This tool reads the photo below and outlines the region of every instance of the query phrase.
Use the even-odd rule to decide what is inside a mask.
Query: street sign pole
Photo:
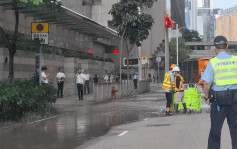
[[[40,41],[39,58],[39,83],[41,86],[42,82],[42,45],[45,44],[49,44],[48,40],[49,30],[49,25],[48,23],[38,22],[32,22],[31,25],[31,32],[32,40],[35,40],[36,39]]]
[[[42,78],[42,63],[41,65],[42,61],[42,44],[40,44],[39,57],[39,83],[41,86],[42,80],[41,81]]]
[[[159,75],[159,62],[161,61],[161,57],[158,56],[156,59],[156,60],[158,64],[158,74],[156,75]],[[158,80],[157,79],[157,81],[158,81]]]

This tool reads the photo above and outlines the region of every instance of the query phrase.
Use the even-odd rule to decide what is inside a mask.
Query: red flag
[[[174,28],[174,23],[177,23],[175,21],[171,20],[169,16],[167,15],[169,14],[166,14],[165,21],[165,26],[168,28]]]

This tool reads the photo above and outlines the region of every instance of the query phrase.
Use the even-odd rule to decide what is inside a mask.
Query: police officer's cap
[[[228,43],[226,38],[223,36],[216,36],[214,40],[214,46],[218,49],[225,49],[226,48]]]

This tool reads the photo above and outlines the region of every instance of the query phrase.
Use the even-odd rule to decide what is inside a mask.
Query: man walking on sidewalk
[[[134,73],[133,78],[134,85],[134,89],[137,89],[138,76],[136,73]]]
[[[227,39],[223,36],[217,36],[214,40],[215,51],[218,55],[210,60],[201,79],[201,80],[205,81],[204,84],[204,94],[205,94],[204,98],[207,104],[211,105],[211,111],[210,115],[211,121],[211,127],[208,140],[208,149],[220,149],[221,136],[221,132],[224,120],[227,118],[227,122],[229,126],[230,133],[232,141],[232,149],[237,149],[237,56],[229,55],[226,51],[228,48],[228,44]]]
[[[58,90],[57,94],[58,98],[63,98],[63,88],[64,84],[65,74],[63,72],[62,66],[61,68],[60,66],[59,71],[56,76],[57,82]]]
[[[83,100],[83,86],[85,86],[85,80],[83,74],[81,72],[81,68],[79,68],[75,76],[76,80],[77,87],[78,91],[78,94],[79,100]]]
[[[84,90],[84,94],[86,94],[86,89],[89,95],[90,92],[89,81],[90,76],[87,71],[86,69],[84,72],[85,83]]]

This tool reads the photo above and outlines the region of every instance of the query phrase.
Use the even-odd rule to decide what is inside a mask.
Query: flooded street
[[[13,129],[9,132],[0,134],[0,149],[5,149],[71,149],[79,146],[91,139],[99,137],[105,135],[109,131],[111,127],[119,125],[133,122],[142,120],[149,117],[159,116],[161,109],[165,107],[165,98],[164,93],[157,91],[155,87],[151,87],[151,92],[140,95],[135,96],[131,98],[127,98],[115,100],[111,102],[106,102],[98,104],[94,104],[86,101],[78,101],[76,97],[71,97],[71,99],[64,99],[58,102],[56,106],[62,112],[60,115],[47,119],[40,121],[33,122]]]

